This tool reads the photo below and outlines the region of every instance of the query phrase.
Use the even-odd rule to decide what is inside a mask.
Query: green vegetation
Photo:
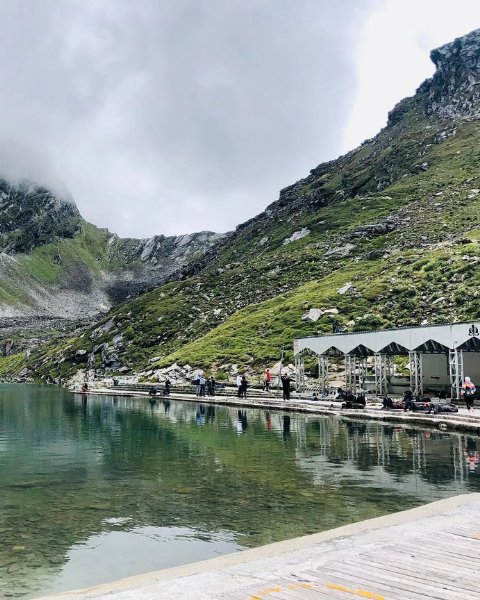
[[[0,378],[4,378],[9,376],[12,374],[16,374],[22,371],[26,366],[26,361],[24,353],[20,353],[7,356],[0,356]]]
[[[187,267],[181,277],[113,309],[104,319],[67,343],[59,340],[36,351],[28,361],[33,374],[49,380],[59,376],[53,365],[62,365],[63,377],[88,364],[102,370],[113,353],[116,365],[131,371],[149,371],[176,361],[226,374],[231,363],[254,369],[276,361],[284,344],[291,351],[293,337],[330,332],[334,318],[350,331],[475,319],[480,317],[480,131],[478,119],[443,120],[425,109],[429,101],[429,86],[422,86],[415,96],[401,102],[390,115],[390,124],[374,138],[346,155],[313,169],[308,177],[281,191],[279,200],[255,218],[242,225],[206,255]],[[85,229],[76,238],[63,241],[90,270],[114,268],[115,257],[108,254],[108,236],[96,228]],[[63,248],[64,264],[49,271],[45,266],[52,259],[53,248],[42,248],[26,262],[36,277],[62,278],[69,263],[69,250]],[[335,309],[315,322],[301,319],[310,308]],[[302,230],[308,234],[291,243],[291,235]]]

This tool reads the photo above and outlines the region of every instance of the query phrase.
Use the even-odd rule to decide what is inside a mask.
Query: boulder
[[[309,321],[316,322],[323,315],[323,311],[321,309],[317,308],[311,308],[310,310],[305,313],[302,317],[303,322],[304,321]]]
[[[337,308],[322,309],[318,308],[311,308],[302,316],[302,320],[316,322],[322,316],[326,314],[332,315],[336,315],[340,313]]]
[[[352,282],[347,282],[345,285],[338,289],[338,294],[343,295],[347,293],[349,291],[353,289],[353,285]]]
[[[345,243],[344,245],[332,248],[331,248],[325,252],[325,258],[343,258],[349,255],[355,247],[352,243]]]
[[[295,232],[288,238],[284,239],[283,245],[286,245],[293,242],[303,238],[309,235],[310,234],[310,230],[306,228],[302,228],[302,229]]]

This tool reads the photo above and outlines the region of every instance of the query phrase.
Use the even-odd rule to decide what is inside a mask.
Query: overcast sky
[[[311,168],[350,149],[377,132],[385,123],[388,110],[434,72],[428,51],[480,26],[480,0],[0,0],[1,33],[0,40],[0,171],[14,177],[24,174],[69,189],[85,219],[125,236],[147,237],[156,233],[177,234],[207,229],[223,232],[258,213],[278,197],[279,190],[307,174]]]

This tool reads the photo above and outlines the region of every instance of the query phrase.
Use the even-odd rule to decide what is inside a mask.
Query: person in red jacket
[[[269,369],[267,368],[265,372],[264,383],[263,389],[267,391],[268,392],[270,391],[271,375]]]

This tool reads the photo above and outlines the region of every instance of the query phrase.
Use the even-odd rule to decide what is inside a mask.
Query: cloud
[[[277,197],[279,189],[303,176],[319,162],[334,157],[342,149],[342,134],[355,92],[355,62],[358,35],[374,1],[286,0],[67,0],[0,1],[0,19],[4,25],[0,39],[0,110],[2,115],[1,138],[15,141],[0,152],[0,173],[6,162],[1,159],[13,146],[26,147],[52,169],[72,193],[82,214],[89,220],[124,235],[145,237],[157,233],[175,234],[204,229],[224,231],[259,212]]]

